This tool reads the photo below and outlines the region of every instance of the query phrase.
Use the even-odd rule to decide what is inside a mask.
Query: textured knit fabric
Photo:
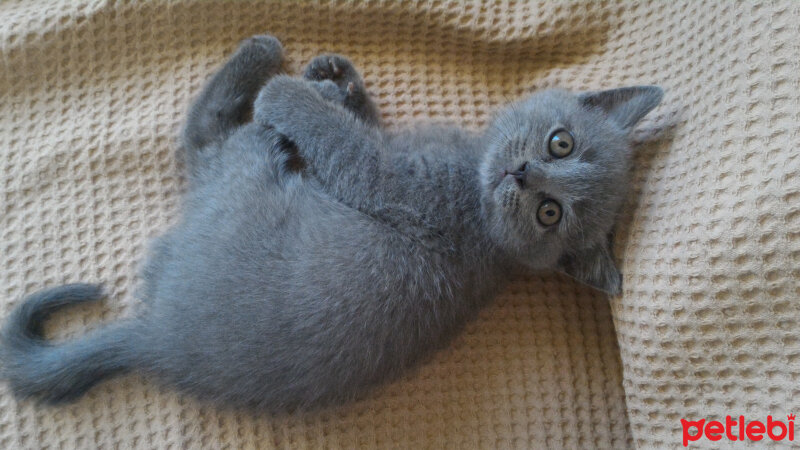
[[[148,241],[175,220],[184,184],[175,140],[191,99],[242,38],[266,32],[279,36],[287,49],[287,72],[296,73],[316,54],[331,50],[347,54],[361,71],[390,128],[421,121],[452,122],[478,130],[500,104],[541,88],[597,89],[636,84],[659,84],[667,90],[664,102],[637,128],[637,165],[633,190],[617,233],[617,251],[626,281],[623,296],[611,300],[558,274],[517,280],[453,344],[404,379],[377,390],[361,402],[310,414],[269,417],[207,406],[132,374],[102,384],[72,406],[48,407],[13,400],[5,386],[0,387],[0,448],[529,448],[653,448],[681,446],[680,420],[744,414],[760,419],[800,412],[800,154],[800,2],[751,3],[678,1],[565,3],[496,1],[476,2],[447,1],[288,3],[203,1],[146,2],[8,0],[0,4],[0,313],[3,318],[22,297],[43,287],[74,281],[104,282],[111,296],[104,305],[77,308],[53,318],[47,328],[55,339],[67,338],[137,310],[136,275]]]

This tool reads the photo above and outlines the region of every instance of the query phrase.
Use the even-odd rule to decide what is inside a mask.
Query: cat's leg
[[[191,168],[203,158],[203,149],[211,144],[220,143],[238,127],[250,119],[253,102],[259,90],[269,79],[280,71],[283,58],[283,50],[279,41],[274,37],[266,35],[252,37],[242,42],[238,49],[223,67],[209,81],[189,111],[188,118],[183,131],[183,143],[187,153],[187,163]]]
[[[424,193],[447,189],[457,198],[474,175],[472,166],[439,163],[404,152],[395,152],[392,142],[380,128],[365,123],[340,104],[326,100],[319,91],[315,82],[281,75],[274,78],[261,90],[254,104],[254,124],[277,133],[295,144],[297,155],[304,161],[306,169],[328,194],[345,204],[369,215],[393,223],[403,222],[428,238],[435,235],[428,232],[427,217],[434,211],[444,211],[454,207],[451,202],[434,204],[418,199],[432,197]]]
[[[260,126],[271,128],[294,143],[299,156],[304,160],[308,169],[318,178],[331,194],[360,211],[370,207],[364,202],[377,204],[378,200],[367,198],[378,194],[374,186],[379,182],[386,186],[387,180],[380,180],[383,162],[383,137],[380,129],[357,118],[340,104],[326,100],[320,92],[317,82],[280,75],[274,78],[261,90],[254,104],[254,122]],[[330,85],[329,79],[323,82]]]
[[[346,108],[352,111],[358,117],[367,123],[373,125],[378,125],[380,118],[379,111],[367,92],[362,78],[351,62],[346,57],[336,54],[324,54],[316,57],[305,67],[304,78],[320,83],[316,85],[321,94],[329,101],[339,102]],[[332,83],[325,83],[326,79]]]

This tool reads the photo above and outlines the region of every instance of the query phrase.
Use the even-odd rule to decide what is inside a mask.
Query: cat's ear
[[[645,116],[660,103],[663,96],[663,90],[657,86],[633,86],[609,90],[583,93],[578,95],[579,100],[584,106],[600,108],[612,120],[625,130],[630,130]]]
[[[614,296],[620,295],[622,287],[622,276],[614,261],[611,238],[610,235],[608,241],[605,245],[600,245],[588,249],[584,249],[577,253],[563,255],[558,263],[559,270],[583,283]]]

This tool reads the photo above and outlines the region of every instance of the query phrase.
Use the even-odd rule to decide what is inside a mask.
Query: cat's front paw
[[[363,81],[353,65],[346,57],[336,54],[324,54],[316,57],[309,63],[305,70],[304,77],[309,80],[320,82],[328,80],[338,87],[342,99],[352,96],[364,89]]]
[[[342,105],[368,124],[379,124],[379,114],[376,106],[369,97],[362,78],[351,62],[346,57],[336,54],[324,54],[314,58],[308,65],[303,76],[312,82],[326,100]],[[339,92],[333,92],[334,87]]]
[[[322,116],[327,105],[325,101],[310,81],[279,75],[270,80],[260,91],[254,103],[254,121],[264,126],[273,127],[280,133],[291,136],[293,127],[313,122],[314,118]]]
[[[328,79],[320,81],[311,81],[313,86],[325,100],[337,104],[344,104],[348,95],[346,90],[342,90],[337,84]]]
[[[262,51],[282,59],[283,53],[283,47],[279,40],[274,36],[264,34],[266,35],[256,35],[246,39],[240,44],[240,47],[257,47]]]
[[[232,59],[235,63],[232,68],[237,72],[254,74],[249,76],[259,76],[263,77],[270,76],[279,70],[284,58],[283,47],[279,40],[273,36],[269,35],[257,35],[246,39],[241,42],[236,54]]]

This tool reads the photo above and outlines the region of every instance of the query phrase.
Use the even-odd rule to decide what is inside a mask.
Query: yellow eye
[[[562,212],[560,205],[555,201],[551,199],[545,199],[540,205],[537,212],[537,218],[540,223],[545,226],[551,226],[556,224],[561,220]]]
[[[574,140],[572,135],[567,131],[562,129],[557,131],[551,136],[549,144],[549,151],[551,155],[557,158],[562,158],[567,156],[572,152],[574,145]]]

